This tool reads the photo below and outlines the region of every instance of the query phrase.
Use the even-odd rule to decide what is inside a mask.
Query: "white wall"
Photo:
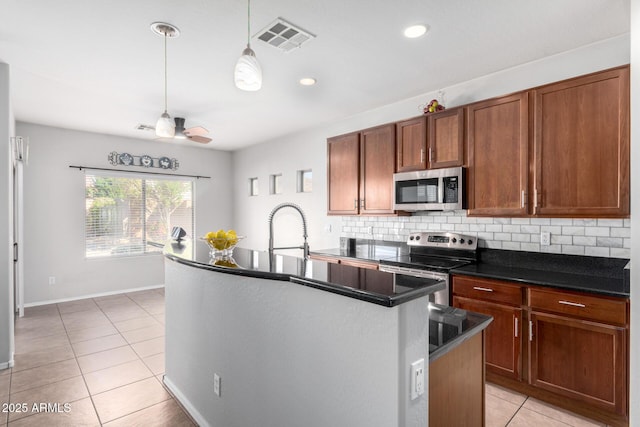
[[[256,249],[265,249],[268,243],[267,216],[273,207],[284,200],[299,203],[307,215],[310,225],[309,241],[311,250],[338,247],[340,236],[351,235],[352,231],[343,231],[342,218],[326,216],[326,138],[333,136],[419,115],[419,105],[437,97],[437,93],[427,93],[313,129],[233,152],[233,186],[237,192],[234,202],[234,225],[240,234],[247,235],[246,246]],[[444,89],[444,105],[452,107],[588,73],[629,63],[629,36],[625,35],[532,62]],[[290,224],[297,224],[294,211],[286,212],[282,210],[276,223],[276,245],[295,244],[301,242],[300,231]],[[313,194],[295,194],[295,174],[298,169],[313,169]],[[282,173],[287,184],[283,195],[268,195],[269,174]],[[248,197],[247,182],[249,177],[258,177],[260,182],[260,196]],[[609,252],[610,256],[623,256],[628,253],[623,239],[621,249],[616,240],[613,246],[593,245],[617,249]],[[621,224],[620,228],[627,228],[622,234],[628,233],[628,224]],[[331,226],[331,232],[326,231],[325,226]],[[370,218],[362,221],[378,221]]]
[[[637,188],[640,184],[640,139],[640,118],[638,112],[640,108],[640,0],[631,0],[631,122],[631,164],[636,166],[631,168],[631,238],[632,242],[631,249],[631,260],[633,267],[631,271],[631,315],[630,342],[631,346],[630,357],[630,426],[640,425],[640,410],[633,402],[640,402],[640,290],[637,285],[640,281],[640,193]]]
[[[213,178],[196,180],[196,231],[199,236],[212,229],[231,228],[233,220],[231,216],[230,157],[228,152],[189,147],[182,145],[89,133],[18,122],[17,131],[19,135],[29,137],[30,143],[29,161],[24,174],[25,197],[24,202],[25,303],[29,305],[164,284],[163,258],[159,254],[142,256],[96,259],[85,259],[84,252],[84,173],[68,166],[73,165],[113,168],[107,159],[110,151],[127,152],[136,155],[148,154],[154,157],[165,156],[178,159],[181,167],[174,173],[209,176]],[[56,278],[55,285],[48,285],[49,275]],[[139,167],[132,167],[128,170],[145,170]]]
[[[11,176],[12,170],[10,152],[10,136],[13,136],[13,122],[10,107],[10,66],[0,62],[0,243],[0,369],[8,368],[13,362],[13,272],[13,262],[12,247],[13,239],[12,212],[13,206],[11,186],[12,182]]]
[[[428,306],[424,297],[390,308],[288,282],[239,276],[205,270],[167,260],[166,301],[166,363],[165,382],[201,426],[241,427],[250,426],[273,427],[303,426],[310,427],[340,426],[359,427],[382,426],[427,426],[428,392],[414,400],[410,400],[410,363],[422,358],[428,360]],[[216,396],[213,391],[214,372],[221,377],[221,396]]]

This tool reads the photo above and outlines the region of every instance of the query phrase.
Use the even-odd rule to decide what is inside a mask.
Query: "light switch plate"
[[[424,359],[419,359],[421,360],[416,361],[411,364],[411,400],[417,399],[420,395],[424,394],[425,382]]]

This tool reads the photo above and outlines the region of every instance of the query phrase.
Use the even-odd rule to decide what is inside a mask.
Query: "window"
[[[270,194],[282,194],[282,174],[273,174],[275,175],[270,175]]]
[[[297,173],[297,192],[312,192],[312,170],[299,170]]]
[[[194,228],[194,205],[193,201],[194,183],[190,180],[178,180],[157,178],[149,179],[102,174],[87,174],[85,180],[85,252],[87,258],[105,257],[124,255],[137,255],[154,252],[160,252],[162,249],[150,243],[163,244],[170,234],[172,227],[179,226],[186,230],[188,235],[193,236]]]
[[[257,196],[258,194],[258,178],[256,177],[254,178],[249,178],[249,195],[252,196]]]

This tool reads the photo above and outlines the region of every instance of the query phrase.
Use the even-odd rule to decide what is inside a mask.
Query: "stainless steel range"
[[[431,295],[430,300],[438,304],[451,305],[449,272],[453,269],[476,262],[477,256],[477,237],[448,232],[417,232],[409,235],[407,243],[410,249],[409,254],[381,260],[379,270],[387,272],[431,279],[444,280],[446,288]]]

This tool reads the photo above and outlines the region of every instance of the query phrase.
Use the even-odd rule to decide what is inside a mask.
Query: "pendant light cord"
[[[249,0],[248,1],[248,12],[247,14],[248,18],[247,22],[248,24],[247,43],[247,47],[251,48],[250,47],[250,9],[251,11],[250,5],[251,1]]]
[[[167,33],[165,30],[164,37],[164,81],[165,103],[165,112],[166,114],[168,105],[167,101],[167,97],[168,99],[167,93],[168,89],[167,80]]]

